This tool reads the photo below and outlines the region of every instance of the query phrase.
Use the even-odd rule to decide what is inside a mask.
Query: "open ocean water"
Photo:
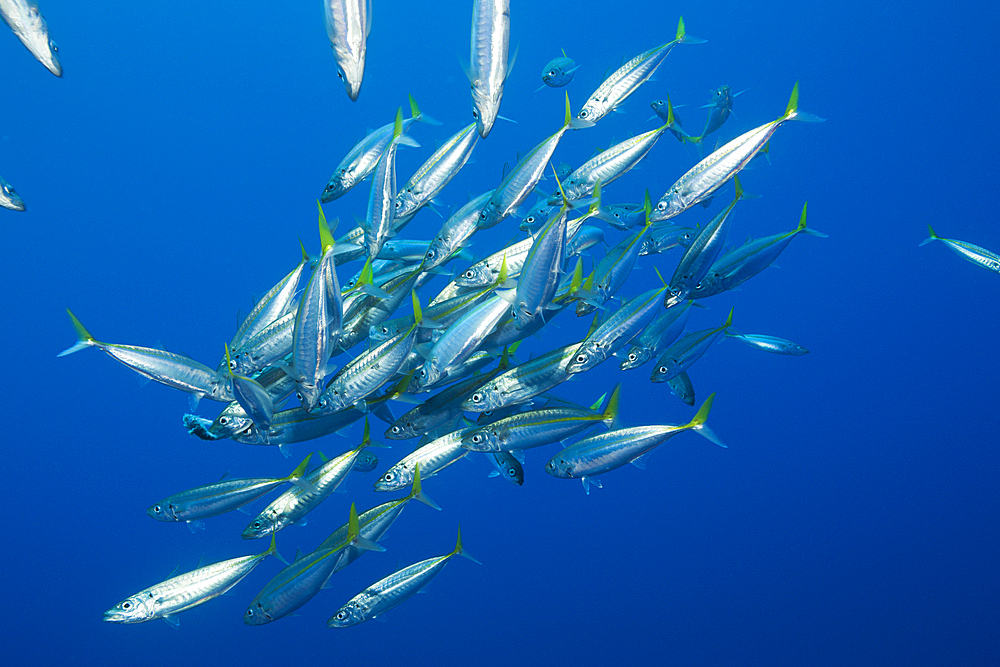
[[[284,476],[311,450],[337,455],[360,442],[361,428],[294,446],[287,461],[273,448],[196,440],[181,425],[188,397],[154,382],[140,388],[134,373],[94,349],[56,359],[74,340],[66,306],[102,341],[167,347],[214,367],[242,312],[300,261],[299,240],[316,253],[316,200],[342,156],[369,130],[389,122],[410,93],[442,126],[416,125],[409,133],[423,145],[397,153],[400,186],[437,145],[472,120],[469,85],[459,61],[468,59],[471,1],[374,2],[364,85],[353,104],[338,81],[319,2],[89,3],[41,0],[66,73],[60,80],[48,73],[4,26],[0,31],[4,100],[0,114],[0,174],[25,198],[27,212],[0,211],[4,240],[4,511],[2,655],[6,665],[643,664],[750,665],[995,665],[1000,647],[1000,464],[997,398],[999,276],[963,261],[939,243],[918,247],[928,229],[1000,252],[997,200],[1000,90],[995,71],[997,9],[990,4],[761,2],[512,2],[511,50],[519,49],[504,91],[500,120],[441,196],[445,212],[499,183],[503,168],[562,125],[563,89],[536,90],[543,65],[563,50],[581,66],[567,89],[575,113],[607,73],[640,52],[673,39],[679,15],[704,44],[680,45],[619,113],[564,137],[552,161],[577,166],[599,149],[651,129],[649,101],[670,95],[687,129],[697,135],[711,91],[724,84],[739,92],[732,116],[715,136],[724,141],[781,115],[794,82],[800,81],[800,108],[829,120],[823,124],[789,123],[776,131],[769,158],[740,175],[746,190],[762,196],[737,205],[729,242],[792,230],[807,199],[810,225],[830,238],[796,238],[773,267],[691,315],[689,330],[715,327],[734,309],[734,330],[787,337],[811,350],[802,357],[776,356],[725,339],[689,370],[699,401],[716,392],[709,423],[729,449],[685,433],[653,452],[644,471],[629,465],[601,476],[603,487],[586,495],[579,481],[555,479],[542,470],[559,445],[527,451],[523,487],[488,478],[491,465],[477,454],[425,482],[442,512],[414,503],[381,541],[387,551],[363,556],[293,616],[259,628],[243,625],[245,606],[283,565],[269,558],[228,594],[178,616],[180,624],[108,625],[101,612],[179,570],[265,550],[266,542],[239,539],[249,517],[235,512],[208,520],[205,532],[150,520],[144,510],[166,496],[222,477]],[[347,599],[400,566],[451,551],[459,521],[466,546],[484,565],[455,558],[427,590],[375,621],[338,631],[325,622]],[[623,372],[611,360],[553,392],[587,405],[622,381],[622,424],[685,423],[695,414],[643,369]],[[376,471],[353,475],[300,526],[280,531],[276,545],[286,558],[315,546],[345,520],[351,501],[361,510],[404,494],[374,494],[371,484],[412,446],[405,440],[381,451]],[[640,201],[647,187],[655,200],[701,156],[666,134],[639,167],[604,190],[605,202]],[[564,313],[520,348],[522,358],[582,339],[591,320]],[[658,284],[654,266],[669,277],[681,252],[641,258],[621,293],[629,297]],[[367,182],[324,208],[344,233],[367,208]],[[518,234],[509,220],[474,237],[471,252],[484,257]],[[729,184],[710,208],[684,212],[676,224],[706,224],[733,195]],[[430,239],[443,220],[424,209],[402,236]],[[222,406],[203,399],[196,412],[212,419]],[[428,300],[447,280],[440,276],[420,292]],[[612,244],[624,235],[605,226]]]

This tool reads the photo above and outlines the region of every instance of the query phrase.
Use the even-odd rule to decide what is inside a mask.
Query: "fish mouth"
[[[126,623],[126,618],[118,611],[114,610],[104,611],[104,616],[103,620],[106,622],[117,623]]]

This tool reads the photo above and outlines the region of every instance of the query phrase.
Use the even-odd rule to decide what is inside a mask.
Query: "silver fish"
[[[508,74],[508,60],[510,19],[509,0],[474,0],[472,22],[470,58],[470,66],[467,73],[472,89],[473,114],[479,135],[484,139],[488,136],[497,117],[503,93],[503,87]]]
[[[6,208],[11,210],[20,211],[25,211],[25,204],[23,200],[8,182],[0,177],[0,207]]]
[[[370,31],[371,0],[324,0],[324,16],[327,33],[337,62],[337,75],[342,81],[351,100],[356,101],[360,92],[364,74],[366,51],[366,41]]]
[[[34,56],[52,73],[58,77],[62,76],[62,67],[58,57],[58,48],[49,36],[47,24],[40,12],[37,3],[30,0],[0,0],[0,15],[15,34]]]

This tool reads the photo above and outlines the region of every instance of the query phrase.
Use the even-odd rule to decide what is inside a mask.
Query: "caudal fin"
[[[60,353],[56,356],[60,357],[68,355],[89,347],[98,345],[98,343],[82,324],[74,314],[67,308],[67,312],[72,322],[76,332],[78,341],[73,345]]]

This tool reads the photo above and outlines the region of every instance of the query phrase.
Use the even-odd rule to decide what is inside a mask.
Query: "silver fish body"
[[[484,139],[488,136],[497,117],[502,98],[504,85],[508,71],[508,62],[510,19],[509,0],[474,0],[472,23],[469,78],[472,90],[473,113],[479,135]]]
[[[23,200],[9,183],[0,177],[0,207],[16,211],[25,211],[26,207]]]
[[[324,0],[324,14],[326,29],[337,63],[337,76],[343,81],[348,95],[352,101],[356,101],[360,92],[364,74],[366,51],[366,41],[370,31],[371,0]]]
[[[62,77],[62,68],[58,55],[58,48],[49,35],[47,23],[39,10],[37,3],[31,0],[0,0],[0,16],[7,24],[28,50],[53,74],[58,77]]]

